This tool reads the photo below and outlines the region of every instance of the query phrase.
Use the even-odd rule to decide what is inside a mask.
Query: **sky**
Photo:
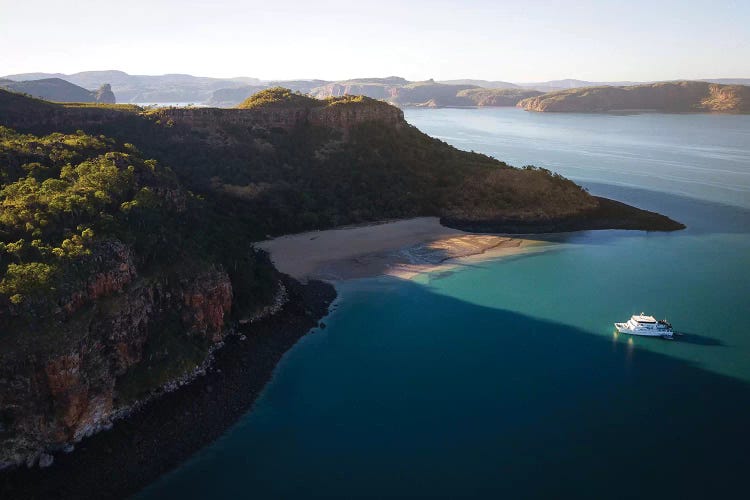
[[[78,71],[117,69],[133,74],[183,73],[219,77],[251,76],[266,79],[320,78],[329,80],[396,75],[412,80],[469,78],[521,82],[573,78],[592,81],[644,81],[697,78],[750,77],[750,0],[597,0],[471,0],[457,1],[435,0],[272,0],[266,1],[132,0],[116,2],[97,0],[0,0],[0,75],[33,72],[73,73]]]

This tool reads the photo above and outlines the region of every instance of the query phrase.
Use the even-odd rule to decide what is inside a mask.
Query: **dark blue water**
[[[463,148],[486,152],[515,164],[535,163],[576,178],[595,192],[667,214],[689,225],[686,231],[668,234],[618,231],[583,232],[550,237],[540,252],[461,266],[408,281],[388,278],[351,281],[339,286],[340,298],[325,330],[312,332],[287,354],[254,410],[217,442],[143,492],[141,498],[185,497],[328,498],[432,497],[636,498],[745,497],[750,444],[750,229],[750,117],[707,115],[534,115],[514,110],[417,110],[406,113],[410,122]],[[642,310],[669,319],[684,335],[678,341],[614,336],[612,324]]]

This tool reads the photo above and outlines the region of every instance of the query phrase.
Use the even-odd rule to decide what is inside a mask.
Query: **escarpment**
[[[551,112],[596,112],[642,110],[670,112],[719,112],[746,113],[750,112],[750,87],[741,85],[724,85],[705,82],[689,81],[680,82],[663,82],[652,84],[621,87],[589,87],[553,92],[521,100],[517,105],[528,111]]]
[[[311,99],[302,103],[289,106],[257,106],[249,109],[195,108],[161,108],[148,115],[165,123],[181,124],[201,129],[224,127],[228,125],[249,128],[257,127],[278,128],[289,130],[306,125],[312,125],[347,132],[356,125],[369,122],[377,122],[385,126],[399,127],[404,121],[402,111],[396,107],[371,99],[361,98],[355,99],[343,97],[330,99],[326,101],[316,101]]]

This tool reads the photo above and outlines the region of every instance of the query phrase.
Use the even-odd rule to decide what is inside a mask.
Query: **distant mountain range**
[[[45,78],[43,79],[20,81],[15,81],[7,79],[0,79],[0,87],[14,92],[21,93],[46,100],[56,102],[115,103],[116,99],[109,84],[103,84],[99,85],[97,90],[90,90],[74,84],[60,78]]]
[[[5,79],[20,81],[39,80],[53,78],[58,78],[86,88],[98,88],[101,84],[109,83],[120,103],[135,102],[141,103],[160,102],[185,102],[202,103],[208,100],[214,91],[219,89],[262,84],[258,78],[241,77],[226,79],[203,77],[180,74],[170,74],[154,76],[148,75],[131,75],[121,71],[111,70],[109,71],[89,71],[66,75],[57,73],[29,73],[4,76]]]
[[[590,87],[643,85],[657,82],[599,82],[567,79],[538,82],[517,83],[476,79],[464,79],[437,81],[431,80],[415,82],[396,76],[381,78],[361,78],[338,81],[314,79],[292,80],[263,80],[251,77],[223,78],[199,77],[185,74],[147,75],[131,75],[121,71],[90,71],[72,74],[32,73],[9,75],[3,79],[17,81],[33,81],[60,79],[85,88],[96,88],[108,83],[120,103],[192,103],[218,107],[234,107],[255,93],[266,88],[280,86],[305,94],[320,98],[357,94],[386,101],[399,106],[423,106],[428,107],[461,106],[513,106],[523,99],[537,97],[543,93]],[[750,85],[750,78],[719,78],[699,80],[705,82],[738,85]],[[24,90],[12,89],[11,85],[0,80],[0,84],[14,90],[45,98],[49,98]]]

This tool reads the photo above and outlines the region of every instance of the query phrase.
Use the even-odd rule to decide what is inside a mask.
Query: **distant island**
[[[750,113],[750,86],[740,85],[731,85],[694,81],[679,81],[617,87],[610,86],[588,87],[557,91],[523,99],[516,105],[528,111],[547,112],[601,112],[624,111],[699,112]]]
[[[101,486],[130,491],[220,433],[251,404],[281,355],[323,315],[336,293],[329,285],[313,281],[305,285],[277,272],[265,253],[253,249],[253,243],[272,236],[351,224],[425,216],[439,217],[445,226],[481,232],[529,233],[611,228],[670,231],[685,227],[665,216],[592,195],[568,179],[539,167],[516,168],[483,154],[461,151],[414,128],[396,106],[363,96],[315,98],[278,87],[257,92],[234,109],[179,107],[150,109],[132,105],[56,104],[0,89],[0,221],[0,355],[1,401],[0,466],[51,464],[56,451],[67,449],[157,397],[173,398],[134,415],[144,436],[130,460],[140,476],[117,475],[134,482]],[[163,395],[196,379],[203,380],[189,385],[191,415],[180,414],[174,425],[212,429],[204,433],[165,433],[158,416],[179,404],[180,395]],[[125,458],[108,459],[106,439],[91,463],[118,469]],[[43,484],[20,474],[16,486],[27,491]],[[221,360],[222,373],[205,373],[214,356]],[[153,462],[155,446],[160,457],[146,473],[139,452]],[[224,410],[217,413],[215,396],[226,397]],[[226,342],[233,348],[216,350]]]

